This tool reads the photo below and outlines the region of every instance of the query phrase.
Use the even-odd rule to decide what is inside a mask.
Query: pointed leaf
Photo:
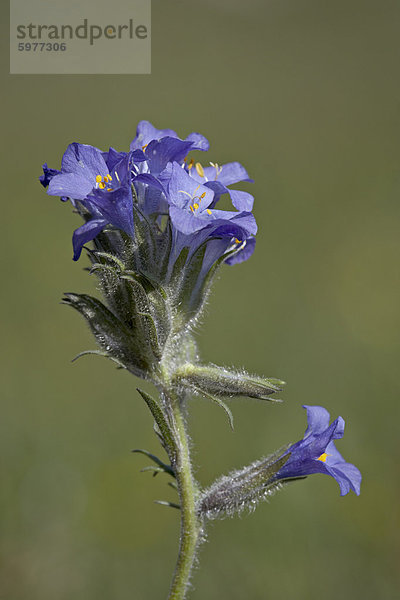
[[[77,354],[70,362],[74,362],[80,358],[84,356],[93,355],[101,356],[106,358],[117,364],[120,368],[125,369],[126,369],[126,366],[121,362],[115,358],[111,356],[106,352],[104,352],[96,350],[86,350],[88,351],[83,351]]]
[[[160,500],[155,500],[154,503],[173,508],[180,510],[181,508],[182,507],[178,504],[172,502]]]
[[[194,389],[193,390],[215,403],[223,409],[227,415],[231,429],[234,430],[233,415],[229,407],[219,398],[218,397],[208,393],[195,386],[190,386]]]
[[[176,448],[173,434],[171,430],[170,426],[159,405],[148,393],[138,388],[137,390],[145,401],[149,408],[164,440],[168,454],[170,458],[175,456],[176,452]]]
[[[132,453],[140,453],[145,455],[158,465],[163,471],[169,474],[173,477],[175,478],[175,474],[171,466],[166,464],[162,461],[158,457],[147,451],[143,449],[134,449],[133,448]]]

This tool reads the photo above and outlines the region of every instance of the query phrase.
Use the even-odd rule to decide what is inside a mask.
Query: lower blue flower
[[[274,478],[280,480],[306,476],[315,473],[324,473],[330,475],[338,482],[342,496],[352,490],[359,496],[362,476],[360,472],[353,464],[347,463],[336,448],[333,440],[343,438],[345,422],[340,416],[329,425],[330,415],[325,408],[318,406],[303,406],[307,411],[308,426],[303,439],[289,447],[286,453],[290,453],[290,457]]]

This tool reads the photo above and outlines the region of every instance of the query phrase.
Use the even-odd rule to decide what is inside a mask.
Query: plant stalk
[[[175,472],[180,499],[181,515],[181,524],[179,552],[169,594],[168,600],[184,600],[188,586],[201,531],[201,523],[196,511],[196,500],[197,486],[192,473],[188,438],[179,400],[169,395],[175,425],[177,454],[176,459]]]

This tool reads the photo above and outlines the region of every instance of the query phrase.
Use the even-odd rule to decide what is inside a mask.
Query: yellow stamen
[[[108,193],[109,192],[112,191],[112,188],[107,188]]]
[[[239,239],[235,238],[235,242],[236,244],[240,244],[241,242]]]
[[[143,151],[147,148],[148,144],[146,144],[142,146],[142,151]]]
[[[194,164],[194,159],[191,159],[189,164],[188,166],[188,170],[191,170]]]
[[[200,197],[200,200],[204,198],[206,196],[206,192],[203,192]]]
[[[198,209],[199,207],[200,206],[196,203],[194,203],[193,206],[194,209]]]
[[[190,205],[190,210],[191,208],[192,213],[194,213],[194,209],[192,205]]]
[[[102,189],[104,189],[105,188],[105,184],[101,182],[99,184],[99,188]]]
[[[99,183],[102,181],[102,177],[101,175],[97,175],[96,178],[96,182]]]
[[[206,211],[210,216],[212,213],[213,212],[209,209],[207,209]]]
[[[317,459],[318,460],[323,461],[321,462],[326,462],[326,461],[328,454],[326,453],[324,453],[320,455]]]
[[[197,162],[195,166],[196,170],[199,175],[199,176],[204,177],[204,171],[202,166],[200,162]]]

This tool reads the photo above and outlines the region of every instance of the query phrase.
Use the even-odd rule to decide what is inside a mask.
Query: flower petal
[[[160,191],[165,194],[165,191],[163,186],[158,179],[149,173],[142,173],[133,178],[135,182],[140,182],[148,185],[154,187]]]
[[[62,158],[62,173],[74,173],[88,179],[94,185],[95,179],[97,175],[106,176],[109,172],[107,166],[100,150],[92,146],[76,143],[72,143],[68,147]]]
[[[134,236],[133,213],[133,204],[131,188],[122,186],[110,192],[97,189],[84,201],[84,205],[92,212],[92,207],[109,223],[120,229],[124,230],[129,235]]]
[[[117,164],[127,156],[127,152],[119,152],[113,148],[111,147],[110,147],[108,152],[102,152],[102,156],[105,161],[106,164],[110,173],[111,173]]]
[[[50,181],[47,193],[51,195],[67,197],[77,200],[84,200],[93,188],[93,183],[83,175],[72,173],[62,173],[62,174],[54,176]]]
[[[218,175],[218,181],[226,186],[243,181],[254,182],[249,176],[245,168],[238,162],[232,162],[221,166],[221,170]]]
[[[339,465],[335,465],[334,467],[327,467],[328,470],[338,483],[340,487],[340,491],[342,496],[347,494],[351,489],[357,494],[355,495],[360,495],[360,489],[362,478],[361,473],[358,468],[354,465],[350,463],[345,462]]]
[[[187,235],[189,235],[204,228],[208,225],[209,219],[199,217],[193,214],[189,211],[170,204],[169,211],[170,216],[174,227],[179,231]]]
[[[236,190],[229,190],[229,192],[233,205],[237,210],[251,212],[253,208],[254,201],[254,197],[249,193],[244,191]]]
[[[162,138],[167,136],[177,138],[176,132],[170,129],[158,129],[153,126],[149,121],[143,120],[138,123],[136,136],[129,146],[131,150],[141,149],[152,141],[155,140],[159,140]]]
[[[308,425],[307,429],[305,433],[305,437],[311,434],[317,435],[321,433],[326,430],[329,426],[330,416],[329,412],[323,407],[319,406],[315,406],[303,405],[307,412],[307,417]]]
[[[43,187],[47,187],[54,176],[59,174],[62,172],[61,171],[54,169],[48,168],[47,162],[42,165],[43,173],[44,174],[39,177],[39,180]]]
[[[73,232],[73,245],[74,253],[73,260],[77,261],[81,255],[82,247],[88,242],[95,238],[102,230],[107,224],[107,221],[104,219],[94,219],[87,222]]]
[[[209,148],[209,143],[207,139],[202,135],[198,133],[194,132],[193,132],[186,137],[185,141],[187,142],[191,142],[192,146],[191,145],[191,150],[196,150],[207,151]]]
[[[183,141],[177,138],[169,137],[163,137],[160,141],[154,140],[150,142],[145,151],[146,159],[147,157],[150,172],[155,175],[159,174],[164,170],[168,163],[174,161],[181,162],[191,148],[191,142]]]
[[[242,248],[235,254],[229,257],[225,262],[227,264],[231,266],[235,264],[238,264],[247,260],[251,257],[254,252],[255,248],[256,240],[255,238],[250,238],[245,241],[245,246]]]

